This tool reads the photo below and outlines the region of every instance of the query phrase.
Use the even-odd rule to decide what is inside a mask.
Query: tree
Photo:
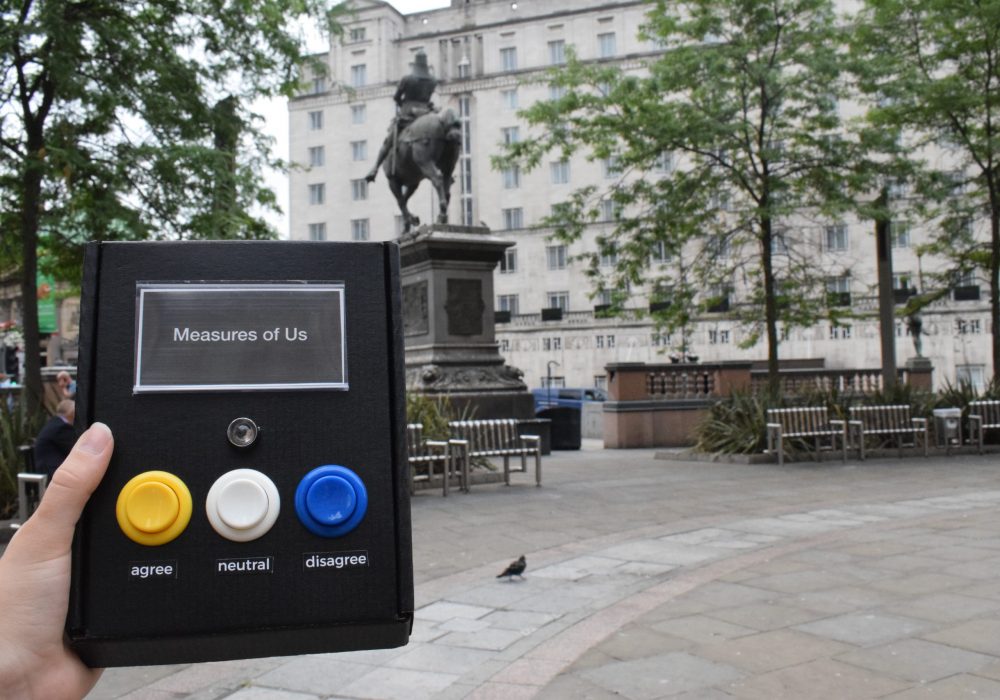
[[[548,75],[558,99],[537,103],[522,113],[531,125],[545,129],[534,138],[510,145],[495,165],[536,167],[548,152],[565,159],[581,149],[594,159],[611,159],[621,174],[607,193],[593,188],[578,190],[547,219],[559,239],[578,240],[588,224],[613,218],[612,230],[598,238],[599,251],[591,257],[591,272],[597,276],[596,257],[614,252],[619,260],[611,277],[598,281],[624,294],[630,285],[649,283],[674,303],[653,315],[666,329],[683,328],[694,312],[723,307],[731,294],[739,290],[741,297],[730,310],[749,332],[747,346],[766,337],[770,388],[778,391],[778,353],[782,329],[811,324],[824,313],[837,318],[837,308],[828,308],[824,281],[816,272],[816,255],[801,246],[800,224],[810,218],[815,222],[846,205],[838,182],[850,150],[844,146],[838,113],[842,42],[832,5],[828,0],[658,0],[649,13],[644,35],[664,51],[644,75],[626,74],[614,66],[585,65],[573,56],[566,67]],[[683,277],[649,264],[654,249],[680,262]]]
[[[950,269],[937,277],[937,289],[928,291],[913,307],[944,294],[969,272],[985,271],[988,277],[994,373],[1000,366],[1000,170],[1000,0],[948,3],[929,0],[867,0],[859,15],[852,48],[859,58],[859,86],[875,103],[867,115],[872,128],[905,131],[911,167],[915,168],[915,194],[929,205],[927,211],[939,223],[937,234],[920,252],[938,254],[950,261]],[[989,230],[985,238],[976,230],[982,225]]]
[[[82,245],[89,240],[138,239],[154,237],[270,237],[271,229],[251,213],[252,206],[274,207],[275,197],[261,185],[260,164],[271,161],[268,142],[257,129],[258,118],[243,107],[256,97],[294,93],[298,68],[307,62],[304,36],[295,29],[307,17],[332,31],[338,26],[326,0],[187,0],[123,3],[110,0],[0,0],[0,230],[3,234],[0,263],[20,267],[26,359],[25,390],[29,405],[38,407],[41,397],[38,320],[35,304],[39,250],[64,270],[78,270]]]

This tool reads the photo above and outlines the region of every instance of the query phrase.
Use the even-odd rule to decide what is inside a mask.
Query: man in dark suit
[[[76,440],[73,424],[75,413],[75,403],[71,400],[63,400],[58,403],[56,414],[46,424],[37,436],[34,447],[35,468],[37,472],[47,474],[50,480],[57,467],[66,459]]]

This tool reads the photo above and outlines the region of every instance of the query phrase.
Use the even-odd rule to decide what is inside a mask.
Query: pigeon
[[[495,578],[503,578],[505,575],[510,581],[515,575],[523,579],[523,573],[526,568],[526,559],[523,554],[519,559],[509,564],[503,572]]]

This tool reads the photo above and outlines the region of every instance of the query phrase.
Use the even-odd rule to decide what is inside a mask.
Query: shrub
[[[702,452],[730,454],[750,454],[763,452],[766,447],[766,409],[780,407],[785,404],[780,400],[771,399],[766,393],[756,394],[738,392],[712,406],[708,417],[695,429],[696,440],[695,449]]]
[[[13,516],[17,508],[17,473],[23,470],[23,461],[19,447],[30,442],[38,432],[43,421],[44,415],[29,416],[25,407],[26,402],[8,402],[7,397],[1,397],[0,402],[0,518],[8,518]]]

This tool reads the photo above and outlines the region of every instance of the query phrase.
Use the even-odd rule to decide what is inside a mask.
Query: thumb
[[[110,429],[104,423],[95,423],[83,433],[66,459],[55,472],[35,513],[25,524],[11,542],[10,548],[14,548],[18,540],[31,540],[40,551],[69,550],[72,540],[75,526],[87,501],[104,476],[113,451],[113,439]]]

